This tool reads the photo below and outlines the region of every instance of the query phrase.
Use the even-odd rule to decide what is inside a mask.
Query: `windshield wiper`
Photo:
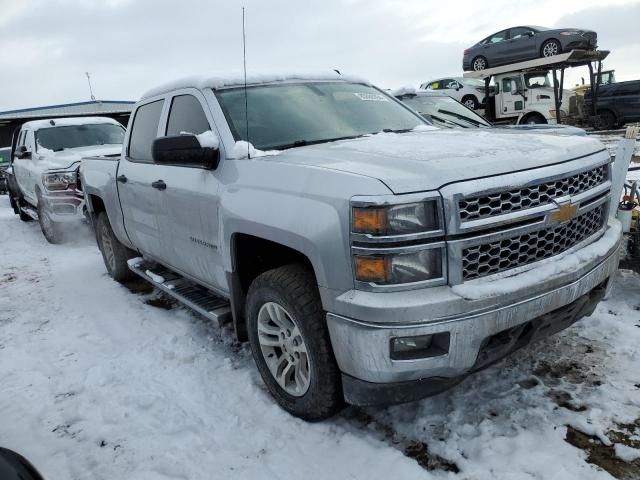
[[[53,149],[54,152],[57,152],[62,151],[66,149],[66,147],[59,147],[61,148]]]
[[[439,109],[438,111],[441,113],[449,115],[463,121],[466,121],[478,127],[484,124],[482,124],[482,123],[460,114],[446,110]]]
[[[398,129],[394,129],[386,128],[381,130],[383,131],[381,132],[388,133],[407,133],[412,131],[413,129],[414,128]]]
[[[432,114],[430,115],[433,120],[438,121],[447,126],[447,125],[451,126],[451,125],[463,128],[468,128],[468,126],[454,122],[455,121],[449,120]]]
[[[319,140],[310,140],[300,139],[288,144],[285,144],[272,147],[269,147],[269,149],[282,150],[304,146],[326,143],[334,141],[344,140],[358,138],[365,135],[351,135],[353,136],[348,136],[331,138]]]

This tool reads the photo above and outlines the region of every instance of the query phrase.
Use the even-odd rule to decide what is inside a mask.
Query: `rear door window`
[[[508,30],[504,30],[506,31],[499,32],[495,34],[488,39],[488,43],[490,44],[499,43],[507,39],[507,34]]]
[[[133,121],[130,139],[128,156],[132,161],[152,163],[152,155],[151,151],[153,142],[157,136],[159,122],[162,111],[164,100],[159,100],[140,106],[136,111]]]
[[[454,89],[458,88],[458,84],[455,80],[451,79],[444,79],[443,81],[442,79],[443,88],[446,89]]]
[[[166,132],[167,136],[190,134],[196,135],[211,129],[202,106],[198,99],[192,95],[181,95],[173,98],[171,105]]]

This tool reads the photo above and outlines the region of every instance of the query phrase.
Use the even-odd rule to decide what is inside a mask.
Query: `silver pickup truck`
[[[80,168],[85,197],[106,266],[113,278],[122,282],[135,273],[210,319],[233,322],[238,340],[249,340],[256,364],[270,392],[284,409],[307,420],[327,419],[345,403],[368,405],[407,402],[440,392],[524,345],[564,329],[593,310],[606,293],[618,263],[620,224],[610,217],[611,162],[602,144],[587,137],[502,133],[496,131],[446,130],[430,126],[416,112],[367,82],[349,77],[249,77],[247,85],[234,78],[189,79],[152,90],[135,105],[120,158],[86,158]]]

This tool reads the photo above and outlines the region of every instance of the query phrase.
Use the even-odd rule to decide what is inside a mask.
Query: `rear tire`
[[[41,197],[38,202],[38,206],[37,210],[38,214],[38,221],[43,234],[48,242],[52,244],[62,244],[63,236],[61,225],[51,219],[49,210],[44,200]]]
[[[601,130],[612,130],[616,127],[617,123],[614,113],[608,110],[603,110],[598,113],[598,123],[597,128]]]
[[[481,56],[477,56],[479,57],[475,57],[472,61],[472,69],[475,71],[480,71],[485,69],[489,66],[488,65],[487,59]]]
[[[304,265],[294,264],[270,270],[258,276],[251,285],[247,297],[247,326],[251,349],[258,369],[269,391],[281,407],[291,414],[307,421],[318,421],[326,419],[338,412],[344,405],[340,372],[333,354],[325,317],[314,275]]]
[[[21,207],[26,204],[20,192],[19,191],[17,195],[12,191],[9,185],[8,192],[9,190],[10,202],[11,206],[13,209],[15,214],[19,215],[20,220],[25,222],[29,222],[33,220],[33,218],[27,214],[23,212]]]
[[[562,49],[561,45],[559,41],[554,39],[551,39],[544,42],[541,47],[541,57],[545,57],[545,58],[557,55],[562,53]]]
[[[22,206],[25,204],[24,200],[20,200],[16,201],[13,202],[16,203],[17,212],[21,221],[25,222],[29,222],[33,221],[33,218],[22,210]]]
[[[123,245],[116,237],[111,227],[107,214],[104,212],[100,212],[97,217],[96,224],[96,237],[99,248],[102,254],[105,265],[110,276],[116,281],[121,283],[133,279],[135,274],[128,268],[127,261],[137,255],[137,253]]]
[[[475,110],[479,107],[479,103],[477,99],[474,95],[467,95],[462,98],[462,102],[461,103],[465,105],[468,109]]]
[[[13,196],[11,191],[9,189],[8,193],[10,202],[10,205],[14,212],[14,214],[19,214],[20,212],[20,210]]]

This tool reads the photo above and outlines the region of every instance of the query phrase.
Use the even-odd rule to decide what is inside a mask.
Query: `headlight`
[[[66,190],[72,187],[75,187],[77,180],[77,174],[74,172],[65,172],[63,173],[51,173],[43,175],[43,183],[46,189],[50,191],[57,191]]]
[[[380,285],[405,284],[443,278],[443,247],[438,246],[406,253],[367,254],[354,253],[355,276],[358,281]]]
[[[560,35],[566,36],[573,35],[578,35],[582,32],[578,31],[562,31],[564,32],[560,32]]]
[[[438,203],[434,200],[423,202],[381,207],[352,207],[352,232],[377,236],[385,236],[404,235],[439,230]]]

